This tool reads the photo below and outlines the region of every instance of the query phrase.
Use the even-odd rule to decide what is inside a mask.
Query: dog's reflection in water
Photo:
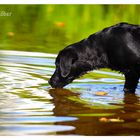
[[[70,100],[67,98],[71,97],[75,97],[74,96],[78,98],[79,94],[80,93],[75,93],[69,90],[58,88],[54,89],[50,89],[49,92],[52,97],[53,97],[52,102],[53,102],[55,106],[54,110],[53,110],[55,115],[65,116],[66,115],[78,113],[78,114],[84,112],[88,112],[86,111],[91,110],[89,108],[85,107],[81,104]]]
[[[97,109],[91,108],[85,104],[78,102],[70,100],[69,97],[73,97],[80,98],[80,93],[76,93],[69,90],[63,89],[58,89],[50,89],[49,92],[52,97],[53,97],[52,101],[55,107],[53,110],[54,114],[54,116],[72,116],[77,117],[77,121],[62,122],[58,122],[54,124],[59,125],[74,126],[76,130],[61,132],[57,132],[57,134],[63,134],[68,135],[66,134],[84,135],[88,135],[92,136],[97,135],[95,136],[115,135],[140,135],[140,127],[139,122],[140,116],[140,112],[139,97],[135,94],[125,94],[124,96],[123,103],[114,105],[119,106],[117,109],[109,109],[103,108]],[[100,122],[99,119],[104,116],[102,116],[94,115],[95,114],[108,114],[106,113],[110,113],[114,114],[110,116],[105,116],[107,118],[118,118],[125,121],[122,122]],[[87,114],[87,117],[86,115],[82,116],[76,116],[76,114]],[[94,116],[90,115],[88,117],[88,114],[94,114],[92,115]],[[113,103],[113,100],[109,102]]]

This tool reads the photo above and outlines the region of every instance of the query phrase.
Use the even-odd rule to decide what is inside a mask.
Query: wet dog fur
[[[134,93],[138,83],[140,75],[140,26],[138,25],[134,25],[126,23],[120,23],[113,26],[109,27],[106,28],[101,31],[100,31],[89,36],[89,37],[78,42],[70,45],[60,51],[56,59],[55,66],[56,64],[56,69],[49,81],[50,85],[54,88],[62,88],[73,81],[75,79],[89,71],[94,70],[96,70],[102,68],[110,68],[110,69],[118,71],[124,74],[125,77],[124,92],[129,92]]]

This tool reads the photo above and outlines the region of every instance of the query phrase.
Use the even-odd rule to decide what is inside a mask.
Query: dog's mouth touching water
[[[48,82],[51,86],[53,88],[62,88],[71,83],[72,82],[74,82],[72,81],[78,78],[80,78],[84,75],[88,73],[88,71],[86,72],[82,72],[79,76],[75,77],[72,76],[68,77],[67,76],[64,80],[61,76],[60,80],[58,77],[55,77],[55,72],[54,74],[50,79]]]

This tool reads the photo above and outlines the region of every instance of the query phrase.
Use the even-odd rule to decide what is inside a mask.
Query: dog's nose
[[[52,88],[54,87],[54,83],[52,79],[49,79],[48,83],[50,84]]]
[[[51,80],[49,78],[48,82],[51,86]]]
[[[58,81],[53,79],[52,80],[51,78],[48,82],[51,86],[53,88],[63,88],[65,86]]]
[[[57,81],[51,79],[47,82],[51,85],[52,88],[56,88],[58,84]]]

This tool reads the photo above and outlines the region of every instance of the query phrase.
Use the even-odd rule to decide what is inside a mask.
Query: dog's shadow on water
[[[68,134],[90,135],[131,135],[131,134],[135,135],[139,135],[140,125],[139,126],[140,118],[140,105],[139,100],[140,97],[136,94],[124,94],[124,97],[121,103],[114,103],[114,105],[112,100],[111,104],[118,107],[114,108],[104,108],[104,106],[100,108],[94,108],[94,103],[91,108],[84,103],[71,100],[72,99],[68,97],[80,98],[80,93],[78,93],[65,89],[49,89],[49,94],[53,97],[52,101],[55,107],[53,110],[54,115],[57,116],[73,116],[78,118],[78,120],[77,121],[65,122],[59,122],[56,124],[67,125],[71,125],[75,127],[75,130],[74,130],[70,132],[62,132]],[[115,122],[105,122],[99,121],[103,118],[118,120]],[[62,134],[60,133],[58,132],[58,134]],[[122,121],[117,121],[120,120]],[[85,128],[86,125],[86,130]]]

